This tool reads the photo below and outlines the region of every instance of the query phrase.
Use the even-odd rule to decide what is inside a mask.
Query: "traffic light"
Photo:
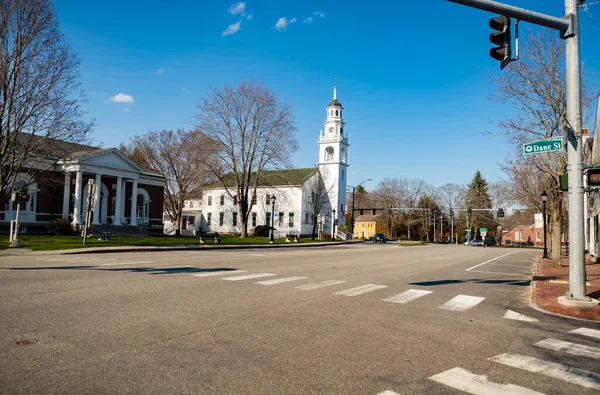
[[[490,33],[489,39],[492,44],[496,45],[496,47],[491,48],[489,53],[491,57],[501,62],[500,69],[504,69],[511,60],[512,51],[511,50],[511,19],[505,16],[501,16],[490,19],[489,26],[497,32]]]
[[[497,217],[500,218],[504,217],[504,212],[503,208],[498,208],[497,213]]]
[[[472,215],[472,209],[470,208],[468,208],[467,213],[468,217],[471,217]]]
[[[25,193],[21,193],[20,196],[20,200],[23,202],[25,202],[29,201],[30,197],[29,194]]]
[[[430,216],[433,216],[434,215],[433,210],[434,209],[430,209]]]

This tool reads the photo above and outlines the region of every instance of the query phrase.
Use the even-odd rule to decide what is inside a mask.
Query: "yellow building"
[[[377,224],[377,215],[361,215],[355,218],[355,222],[353,238],[357,239],[364,238],[368,239],[373,237],[377,233],[383,233],[383,229]]]

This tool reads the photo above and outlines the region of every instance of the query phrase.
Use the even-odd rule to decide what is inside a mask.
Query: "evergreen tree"
[[[479,232],[479,228],[483,227],[488,229],[488,235],[493,236],[496,232],[497,223],[494,215],[492,211],[479,211],[479,209],[492,209],[492,200],[489,194],[487,181],[483,177],[480,171],[477,170],[470,184],[469,183],[465,201],[468,208],[472,209],[472,216],[468,218],[469,226],[472,230],[472,233],[475,237]]]

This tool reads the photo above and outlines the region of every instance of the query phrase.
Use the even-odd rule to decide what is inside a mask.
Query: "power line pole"
[[[525,21],[560,31],[562,37],[566,43],[566,77],[567,99],[567,125],[569,189],[568,193],[569,207],[568,219],[569,229],[569,291],[565,297],[560,297],[558,302],[566,304],[591,303],[592,299],[586,296],[585,278],[586,279],[584,247],[584,216],[582,179],[583,175],[582,152],[581,145],[582,141],[581,130],[582,124],[581,95],[580,54],[578,16],[578,7],[583,0],[565,0],[565,18],[559,18],[539,13],[490,0],[446,0],[456,3],[479,9],[498,13],[509,18],[514,18],[519,21]]]

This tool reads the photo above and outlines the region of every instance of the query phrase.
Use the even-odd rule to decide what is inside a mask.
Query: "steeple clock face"
[[[329,134],[333,134],[334,132],[334,127],[329,127],[328,132],[329,130]]]

